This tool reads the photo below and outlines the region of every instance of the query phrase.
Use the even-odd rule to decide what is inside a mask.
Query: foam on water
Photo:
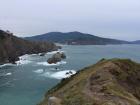
[[[70,76],[75,74],[77,72],[73,70],[66,70],[64,71],[60,71],[55,73],[50,76],[57,79],[69,78]],[[69,73],[70,72],[72,73]],[[68,73],[68,74],[67,75],[67,73]]]
[[[19,61],[16,61],[16,64],[19,65],[28,64],[32,62],[32,61],[29,60],[29,59],[31,55],[26,54],[24,55],[19,57]]]
[[[38,74],[43,73],[44,70],[43,69],[39,69],[34,71],[36,73],[40,73]]]
[[[57,50],[59,51],[54,51],[46,53],[50,55],[51,54],[55,54],[59,52],[61,53],[65,51],[63,51]]]
[[[12,73],[10,72],[6,73],[0,73],[0,77],[3,77],[12,75]]]
[[[1,68],[8,66],[14,66],[14,64],[9,63],[5,63],[7,64],[0,65],[0,69]]]
[[[24,55],[19,57],[19,59],[25,60],[26,59],[31,55],[26,54]]]
[[[17,63],[15,64],[19,65],[28,64],[32,62],[28,60],[20,60],[15,62]]]
[[[13,74],[10,72],[8,73],[6,73],[5,76],[9,76]]]
[[[36,63],[39,65],[48,66],[57,66],[68,63],[66,61],[62,61],[60,62],[50,64],[47,62],[40,62]]]
[[[30,54],[30,56],[35,56],[40,54],[41,53],[37,54]]]
[[[64,70],[66,71],[61,71],[53,73],[54,72],[46,72],[43,74],[41,75],[43,76],[51,78],[59,79],[68,78],[75,74],[77,72],[74,70]],[[70,74],[70,72],[71,72],[71,73]]]

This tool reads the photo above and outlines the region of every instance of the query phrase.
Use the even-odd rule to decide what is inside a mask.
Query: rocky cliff
[[[13,35],[12,33],[6,32],[2,30],[0,30],[0,64],[7,63],[14,63],[17,59],[18,61],[18,57],[22,55],[27,54],[39,53],[46,52],[54,50],[56,50],[59,48],[53,43],[47,42],[43,42],[29,41],[19,38]]]
[[[128,59],[113,59],[107,60],[103,59],[96,64],[89,67],[84,68],[84,69],[79,71],[76,75],[74,75],[70,78],[64,79],[56,86],[50,90],[46,93],[45,98],[39,105],[140,105],[140,64],[132,61]]]

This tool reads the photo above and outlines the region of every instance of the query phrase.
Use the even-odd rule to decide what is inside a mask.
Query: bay
[[[46,63],[47,59],[54,53],[49,53],[42,57],[43,56],[35,55],[26,55],[22,58],[21,62],[17,65],[14,65],[8,64],[0,67],[0,105],[35,105],[40,102],[43,98],[45,93],[59,82],[60,82],[63,77],[65,77],[65,73],[69,71],[75,72],[87,66],[94,64],[98,61],[103,58],[109,59],[114,58],[128,58],[138,62],[140,62],[140,45],[89,45],[83,46],[77,45],[73,46],[69,45],[62,45],[63,48],[61,50],[67,55],[67,59],[55,65],[50,65]]]

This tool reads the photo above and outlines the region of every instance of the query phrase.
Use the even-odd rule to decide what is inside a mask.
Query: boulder
[[[45,56],[45,53],[40,53],[39,56]]]
[[[65,54],[61,52],[57,52],[57,53],[52,56],[52,57],[47,60],[48,63],[50,64],[59,62],[63,59],[66,59],[66,55]]]
[[[52,58],[54,57],[50,58],[46,61],[50,64],[55,63],[62,61],[60,60],[62,59],[56,58]]]
[[[62,59],[66,59],[66,57],[65,53],[61,53],[61,57]]]

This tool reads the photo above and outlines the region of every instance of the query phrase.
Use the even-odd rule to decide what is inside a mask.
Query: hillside
[[[22,55],[27,54],[37,53],[46,52],[54,50],[57,50],[58,48],[55,44],[48,42],[42,42],[28,41],[17,37],[12,35],[11,33],[0,30],[0,64],[7,63],[14,63],[17,59],[18,61],[18,57]]]
[[[103,59],[96,64],[89,67],[87,67],[80,71],[75,75],[70,78],[66,79],[64,79],[56,86],[50,90],[46,93],[45,98],[39,105],[140,105],[140,64],[139,64],[128,59],[113,59],[107,60]]]
[[[136,40],[138,41],[133,41],[132,44],[140,44],[140,40]]]
[[[45,40],[52,42],[60,43],[64,44],[77,45],[99,45],[114,44],[129,44],[129,42],[120,40],[105,38],[100,37],[88,34],[86,34],[78,32],[60,33],[62,32],[50,32],[52,33],[48,33],[41,35],[39,35],[31,37],[26,37],[26,39],[31,40],[36,40],[41,41],[39,40],[44,41],[44,40],[47,41]]]

